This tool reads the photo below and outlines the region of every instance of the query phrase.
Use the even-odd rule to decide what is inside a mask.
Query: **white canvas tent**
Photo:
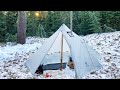
[[[40,65],[40,64],[44,64],[55,63],[60,63],[60,59],[61,45],[61,39],[63,34],[63,63],[66,62],[68,62],[69,58],[69,56],[72,56],[72,58],[75,64],[75,71],[78,79],[82,77],[88,73],[94,70],[100,69],[102,67],[100,63],[97,61],[100,59],[100,55],[98,53],[85,43],[83,39],[78,36],[78,35],[73,32],[72,31],[73,37],[72,37],[67,33],[71,31],[70,30],[64,23],[50,38],[48,38],[46,42],[39,48],[37,52],[30,56],[30,57],[25,64],[26,64],[27,68],[28,67],[32,74],[34,74]]]

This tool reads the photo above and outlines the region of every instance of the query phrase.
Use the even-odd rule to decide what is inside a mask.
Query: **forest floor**
[[[0,79],[75,79],[75,75],[74,70],[70,70],[67,66],[63,71],[57,70],[48,70],[43,73],[43,75],[39,75],[35,74],[33,75],[29,72],[24,64],[27,60],[29,57],[31,53],[35,53],[42,45],[41,42],[42,40],[43,44],[46,39],[42,39],[38,37],[27,37],[26,42],[24,45],[8,42],[5,44],[0,44]],[[103,68],[94,72],[91,73],[83,77],[83,79],[111,79],[120,78],[120,32],[118,31],[116,32],[107,33],[97,34],[91,34],[83,37],[90,46],[97,51],[101,55],[102,59],[99,61]],[[46,77],[46,74],[48,74],[48,77]]]

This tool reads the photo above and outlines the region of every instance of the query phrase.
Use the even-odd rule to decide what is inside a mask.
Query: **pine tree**
[[[60,16],[62,20],[62,24],[63,22],[69,29],[70,27],[70,11],[62,11],[60,12],[61,16]]]
[[[100,33],[101,31],[100,23],[99,20],[100,20],[99,17],[99,12],[95,11],[94,12],[90,12],[92,13],[90,14],[92,18],[92,26],[93,26],[92,30],[96,33]]]
[[[47,33],[48,36],[51,36],[63,23],[61,16],[60,11],[49,11],[48,14],[47,18],[46,16],[45,25],[45,29]]]
[[[113,30],[117,29],[115,30],[120,30],[120,11],[100,11],[100,22],[103,32],[107,32],[108,31],[104,30],[104,26],[106,26],[112,28],[111,30],[115,29]],[[109,31],[110,31],[110,30],[109,29]]]
[[[27,15],[27,32],[26,30],[27,36],[36,36],[36,30],[38,29],[39,23],[39,17],[36,17],[35,15],[35,11],[30,11],[26,13]]]
[[[5,19],[6,21],[5,15],[3,11],[0,11],[0,42],[4,42],[6,38],[6,32],[7,34],[6,29],[6,24]]]
[[[17,32],[17,20],[18,14],[17,16],[17,11],[7,11],[6,16],[6,27],[7,33],[12,34],[10,35],[15,35]]]
[[[73,31],[79,35],[82,35],[81,27],[80,23],[81,25],[81,14],[80,16],[81,12],[82,11],[73,11]]]
[[[93,23],[91,13],[90,11],[82,11],[80,15],[81,15],[81,19],[80,28],[82,30],[80,30],[83,36],[84,35],[85,35],[93,33],[93,24],[92,26]]]

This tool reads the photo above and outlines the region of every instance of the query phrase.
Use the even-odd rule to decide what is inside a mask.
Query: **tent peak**
[[[63,22],[62,26],[66,25],[64,24]]]
[[[63,23],[59,29],[62,31],[70,31],[70,29]]]
[[[62,26],[64,27],[68,27],[63,23]]]

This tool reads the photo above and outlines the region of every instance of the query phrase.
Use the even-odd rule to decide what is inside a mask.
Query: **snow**
[[[99,62],[102,64],[103,68],[103,69],[96,71],[95,74],[89,74],[83,78],[94,79],[94,78],[99,79],[110,79],[119,78],[120,76],[120,53],[119,51],[120,45],[119,41],[120,43],[120,32],[118,31],[116,32],[107,33],[97,34],[93,34],[82,37],[85,38],[86,42],[93,48],[101,54],[102,58]]]
[[[34,74],[33,76],[30,72],[29,72],[24,64],[29,57],[31,53],[35,53],[38,48],[40,48],[46,39],[47,38],[42,39],[38,37],[27,37],[26,42],[26,44],[20,45],[22,44],[17,44],[9,42],[4,45],[0,45],[0,79],[75,79],[75,72],[74,70],[70,70],[69,67],[67,67],[61,71],[59,70],[50,70],[44,71],[43,75]],[[120,32],[118,31],[114,32],[97,34],[93,34],[87,35],[83,37],[85,39],[87,44],[89,45],[101,55],[102,59],[99,61],[103,67],[102,69],[92,72],[83,77],[82,79],[111,79],[120,78]],[[48,76],[50,77],[46,77],[46,74],[50,75]]]
[[[13,60],[16,58],[14,57],[21,56],[22,56],[31,52],[33,52],[37,49],[42,45],[39,39],[37,38],[33,38],[35,39],[31,38],[30,40],[28,36],[26,44],[22,45],[21,44],[13,45],[9,44],[11,43],[7,43],[7,45],[1,48],[0,49],[0,61],[9,60]]]

